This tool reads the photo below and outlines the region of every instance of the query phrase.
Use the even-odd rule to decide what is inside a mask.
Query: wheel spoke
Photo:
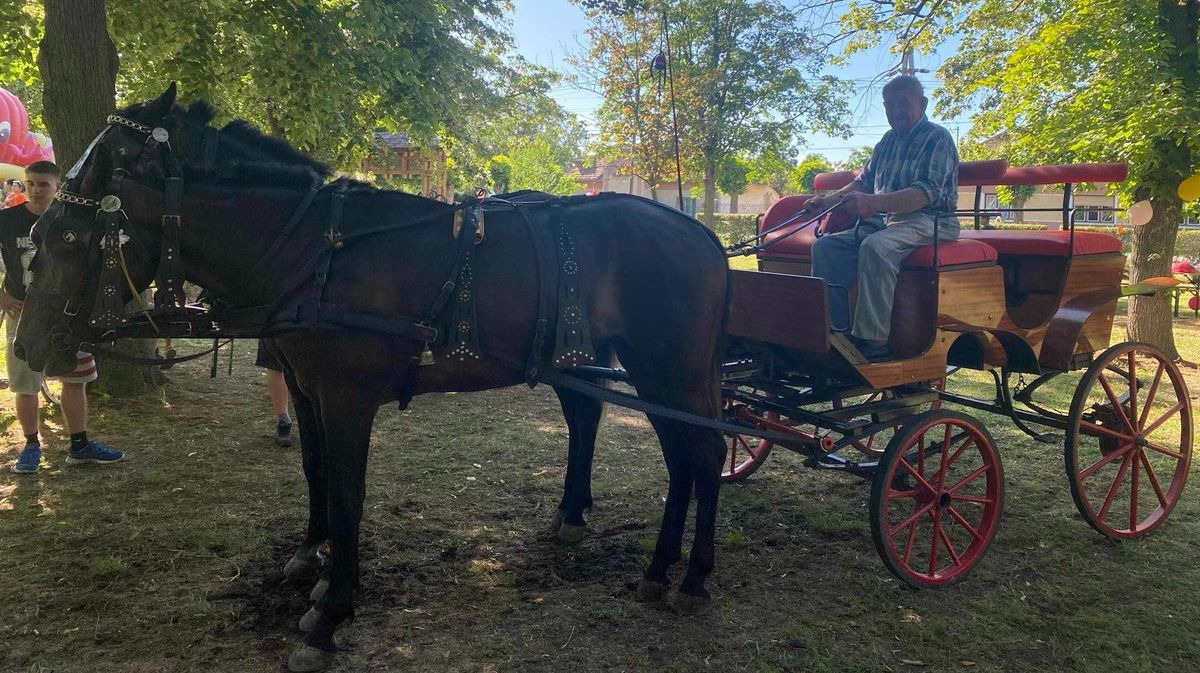
[[[889,529],[888,534],[889,541],[899,531],[910,525],[914,525],[919,518],[927,513],[933,508],[934,503],[930,502],[923,506],[898,525]]]
[[[976,444],[974,437],[967,435],[958,446],[957,450],[953,454],[946,462],[942,470],[948,470],[967,449]]]
[[[1137,462],[1142,452],[1135,450],[1132,460],[1133,466],[1130,472],[1131,486],[1129,516],[1129,531],[1135,531],[1138,520],[1137,516],[1138,502],[1138,491],[1140,471],[1138,468]]]
[[[1166,507],[1167,503],[1159,482],[1149,461],[1143,452],[1139,452],[1139,458],[1146,471],[1147,476],[1152,486],[1161,507]]]
[[[1121,434],[1112,429],[1083,420],[1079,420],[1080,428],[1089,430],[1094,433],[1108,436],[1125,441],[1132,441],[1132,435]]]
[[[942,449],[940,453],[940,461],[938,470],[937,485],[938,489],[944,487],[945,478],[947,470],[947,460],[949,451],[950,437],[950,424],[945,424],[945,431],[942,443]]]
[[[943,527],[939,524],[937,531],[938,535],[949,553],[954,565],[960,565],[961,561]]]
[[[1145,427],[1146,421],[1153,404],[1155,396],[1163,374],[1165,370],[1165,363],[1159,362],[1157,370],[1148,393],[1138,420],[1138,427]]]
[[[950,497],[954,500],[986,505],[992,503],[994,499],[961,494],[951,493]]]
[[[1121,458],[1134,447],[1134,443],[1130,442],[1117,450],[1104,456],[1094,464],[1083,470],[1078,473],[1078,481],[1082,482],[1096,473],[1099,469],[1118,458]]]
[[[1149,425],[1144,427],[1142,431],[1143,436],[1148,436],[1170,417],[1181,410],[1187,402],[1185,400],[1181,400],[1173,406],[1155,421]]]
[[[957,510],[952,507],[948,507],[946,511],[950,514],[953,519],[961,526],[977,541],[982,541],[982,536]]]
[[[917,525],[918,521],[915,518],[910,526],[903,557],[903,562],[905,566],[908,566],[911,555],[914,545],[917,529]]]
[[[987,471],[989,466],[985,463],[969,474],[954,485],[947,489],[952,495],[958,490],[970,483]]]
[[[1129,401],[1129,410],[1128,415],[1130,419],[1138,418],[1137,405],[1137,386],[1135,377],[1136,371],[1135,350],[1128,351],[1128,369]]]
[[[938,491],[905,459],[902,456],[899,460],[900,465],[910,473],[917,481],[921,487],[931,492]]]
[[[1109,489],[1103,504],[1098,514],[1099,521],[1103,522],[1120,486],[1123,482],[1125,473],[1130,463],[1132,452],[1126,452],[1117,475]]]
[[[1129,418],[1123,405],[1119,403],[1116,396],[1107,380],[1103,372],[1099,372],[1098,378],[1112,406],[1119,416],[1127,429],[1132,433],[1136,433],[1136,429],[1133,426]]]
[[[1145,447],[1162,454],[1170,456],[1178,460],[1183,460],[1184,456],[1182,453],[1176,452],[1170,450],[1152,443],[1147,442]]]
[[[940,523],[939,511],[935,511],[932,516],[933,518],[933,535],[931,535],[931,544],[928,569],[928,575],[931,576],[935,575],[937,568],[937,553],[939,541]]]
[[[894,500],[914,498],[918,495],[918,491],[914,490],[904,491],[889,490],[887,496],[888,500]]]

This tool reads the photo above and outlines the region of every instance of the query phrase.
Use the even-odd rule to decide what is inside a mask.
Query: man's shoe
[[[293,443],[293,423],[277,423],[276,441],[277,445],[283,447],[290,447]]]
[[[12,468],[13,471],[19,473],[35,473],[39,470],[42,451],[40,445],[32,444],[26,444],[20,456]]]
[[[855,344],[860,353],[870,362],[875,363],[888,361],[892,359],[892,354],[889,343],[876,344],[868,341],[854,339]]]
[[[113,449],[97,441],[91,441],[86,445],[78,450],[73,448],[68,451],[67,463],[72,464],[90,463],[95,464],[108,464],[120,461],[125,457],[124,452]]]

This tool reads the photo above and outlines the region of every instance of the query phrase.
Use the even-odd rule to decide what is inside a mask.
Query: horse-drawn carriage
[[[997,528],[1004,489],[1001,452],[980,420],[943,407],[946,402],[1005,416],[1041,442],[1058,441],[1029,427],[1036,424],[1063,431],[1067,478],[1078,511],[1094,529],[1112,538],[1139,537],[1160,525],[1180,498],[1190,464],[1192,421],[1186,385],[1174,361],[1149,344],[1129,342],[1108,346],[1119,298],[1170,287],[1171,279],[1153,279],[1131,287],[1121,285],[1125,260],[1117,236],[1074,230],[1072,184],[1125,180],[1128,168],[1121,163],[1010,168],[1003,161],[964,162],[958,184],[976,187],[975,207],[956,213],[976,225],[957,240],[917,248],[903,264],[895,294],[890,343],[895,359],[873,363],[860,356],[841,325],[831,325],[828,297],[852,288],[827,288],[824,280],[809,276],[811,246],[818,236],[854,226],[854,220],[834,209],[816,217],[803,209],[811,195],[785,197],[769,209],[754,240],[760,271],[734,271],[730,342],[722,380],[726,419],[754,427],[747,433],[729,433],[724,481],[742,480],[760,467],[776,444],[805,455],[808,467],[853,473],[872,482],[869,514],[874,542],[885,563],[901,579],[914,586],[945,585],[962,579],[980,559]],[[980,206],[984,185],[1043,185],[1064,183],[1060,231],[989,230],[977,228],[990,213]],[[962,368],[990,373],[995,399],[983,400],[945,389],[946,375]],[[852,181],[853,173],[818,174],[817,189],[836,189]],[[1065,410],[1061,374],[1084,369]]]
[[[669,600],[681,612],[701,611],[707,602],[706,579],[713,569],[720,461],[727,457],[726,479],[737,480],[759,467],[773,444],[802,452],[812,466],[870,478],[873,540],[889,568],[910,585],[942,585],[961,579],[978,562],[995,532],[1004,491],[999,452],[984,426],[968,415],[941,409],[945,401],[1008,415],[1025,430],[1033,422],[1065,430],[1067,472],[1078,509],[1094,528],[1111,537],[1136,537],[1160,525],[1178,500],[1190,464],[1192,421],[1186,388],[1177,367],[1157,348],[1132,342],[1105,349],[1120,296],[1155,292],[1171,282],[1160,278],[1123,289],[1118,240],[1072,229],[1071,183],[1124,179],[1120,165],[1009,169],[1001,162],[963,166],[960,185],[1066,183],[1062,233],[969,231],[961,240],[919,248],[905,262],[896,291],[891,340],[896,360],[870,363],[831,325],[825,281],[805,275],[813,236],[850,225],[833,210],[818,220],[796,216],[805,197],[789,197],[770,211],[761,232],[760,272],[730,272],[715,236],[675,209],[632,196],[561,197],[526,192],[450,205],[329,177],[329,168],[238,121],[217,129],[207,104],[176,105],[174,85],[160,97],[118,112],[87,149],[33,232],[40,248],[13,352],[50,375],[71,371],[81,344],[103,355],[103,342],[130,336],[263,336],[284,365],[300,428],[310,507],[306,534],[284,573],[310,575],[326,542],[333,552],[300,626],[307,634],[288,662],[293,671],[317,671],[332,662],[335,629],[353,616],[370,430],[379,405],[427,392],[549,383],[559,395],[570,436],[566,484],[555,520],[560,539],[583,528],[601,399],[646,411],[659,437],[670,479],[659,537],[636,594],[640,600]],[[984,401],[942,389],[948,368],[990,372],[996,400]],[[1064,371],[1087,368],[1065,412],[1032,399]],[[669,592],[692,495],[696,501],[696,534],[677,593]],[[185,306],[185,278],[226,299],[220,311]],[[154,307],[126,316],[124,304],[154,283]],[[637,397],[595,383],[603,378],[630,381]],[[821,177],[822,188],[849,177]],[[978,187],[973,217],[983,216]]]

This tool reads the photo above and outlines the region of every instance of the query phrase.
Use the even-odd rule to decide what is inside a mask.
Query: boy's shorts
[[[36,395],[40,390],[45,377],[42,373],[33,371],[24,360],[18,359],[13,352],[17,321],[11,314],[4,317],[6,325],[6,364],[10,390],[16,394]],[[88,383],[98,378],[94,357],[89,353],[78,351],[77,356],[77,365],[75,370],[60,377],[54,377],[65,383]]]

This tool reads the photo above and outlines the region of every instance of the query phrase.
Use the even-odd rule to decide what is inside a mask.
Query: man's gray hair
[[[895,92],[910,91],[914,92],[918,95],[924,97],[923,87],[919,79],[913,76],[905,75],[900,75],[891,79],[883,88],[883,92]]]

